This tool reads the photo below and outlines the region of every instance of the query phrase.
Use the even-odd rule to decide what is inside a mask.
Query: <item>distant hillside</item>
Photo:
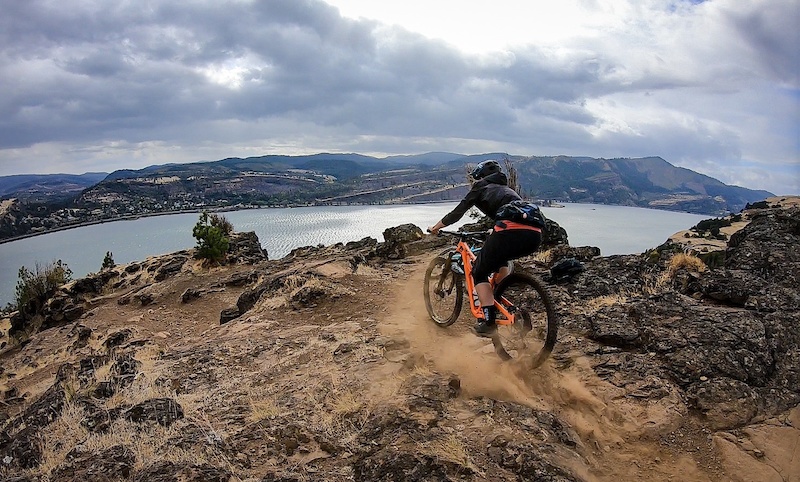
[[[522,194],[530,199],[635,206],[718,216],[741,211],[746,205],[772,197],[772,193],[727,185],[711,177],[672,165],[660,157],[611,159],[559,156],[511,156],[505,153],[487,153],[470,155],[442,152],[432,152],[418,155],[378,158],[352,153],[325,153],[301,156],[270,155],[246,158],[229,158],[211,162],[155,165],[136,170],[121,170],[105,174],[0,177],[0,187],[20,198],[16,205],[9,205],[0,219],[0,240],[43,232],[78,224],[167,212],[278,206],[311,205],[416,203],[460,200],[470,187],[467,177],[468,168],[486,159],[495,159],[513,166],[517,173]]]
[[[79,175],[69,174],[47,174],[41,175],[31,174],[0,176],[0,198],[20,197],[27,198],[33,196],[60,195],[77,192],[96,184],[106,177],[108,173],[96,172]]]
[[[684,168],[676,167],[659,157],[637,158],[600,159],[581,157],[558,156],[554,157],[529,157],[514,162],[522,188],[532,197],[577,202],[625,205],[684,211],[702,214],[717,214],[725,212],[738,212],[748,204],[775,195],[771,192],[726,185],[720,181]]]
[[[486,159],[496,159],[510,162],[516,170],[523,193],[530,198],[561,201],[625,205],[674,210],[715,215],[740,211],[745,205],[768,198],[772,193],[727,185],[713,178],[672,165],[660,157],[605,159],[566,156],[526,157],[497,153],[466,155],[442,152],[378,158],[356,154],[319,154],[307,156],[286,156],[274,155],[245,158],[230,158],[212,162],[156,166],[134,171],[115,171],[104,181],[82,195],[78,203],[88,207],[101,199],[106,203],[161,205],[166,204],[183,208],[220,203],[259,205],[422,202],[460,199],[468,188],[466,173],[468,167]]]

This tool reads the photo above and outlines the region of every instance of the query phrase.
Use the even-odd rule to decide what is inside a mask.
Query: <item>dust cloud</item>
[[[580,353],[568,354],[569,362],[565,368],[550,360],[540,367],[530,371],[522,361],[502,362],[495,353],[490,340],[478,337],[472,332],[473,320],[466,305],[454,325],[443,328],[432,323],[426,311],[422,290],[424,269],[417,269],[407,281],[398,285],[391,308],[381,328],[385,335],[408,340],[416,364],[426,364],[443,373],[452,373],[460,379],[463,397],[477,398],[482,397],[521,404],[537,410],[550,412],[569,425],[580,438],[579,447],[586,460],[572,464],[575,471],[588,480],[635,480],[645,474],[652,480],[710,481],[690,457],[666,455],[656,441],[643,438],[643,428],[658,423],[667,426],[665,419],[674,419],[674,414],[666,414],[674,407],[657,407],[643,408],[627,401],[620,389],[598,378],[585,358]],[[646,472],[642,472],[643,460],[648,466]]]

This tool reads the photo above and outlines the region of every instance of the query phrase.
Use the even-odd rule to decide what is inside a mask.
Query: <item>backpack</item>
[[[544,231],[546,227],[546,219],[537,204],[531,202],[520,200],[516,200],[500,207],[496,214],[495,219],[499,221],[506,220],[512,221],[536,227]]]
[[[566,258],[553,265],[550,270],[551,278],[555,281],[572,281],[573,278],[585,270],[585,268],[583,264],[575,258]]]

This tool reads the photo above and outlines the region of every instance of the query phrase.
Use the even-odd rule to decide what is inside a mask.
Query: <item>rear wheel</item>
[[[532,368],[538,367],[547,359],[555,344],[557,336],[557,321],[553,303],[543,283],[536,277],[522,273],[512,273],[500,282],[495,291],[496,301],[503,303],[515,318],[514,324],[501,324],[504,318],[498,311],[497,333],[492,339],[495,350],[500,357],[506,360],[514,358],[531,357]]]
[[[432,320],[438,325],[444,327],[448,326],[455,322],[461,312],[463,299],[463,276],[451,270],[449,257],[439,255],[431,261],[426,271],[424,282],[424,296],[427,311]]]

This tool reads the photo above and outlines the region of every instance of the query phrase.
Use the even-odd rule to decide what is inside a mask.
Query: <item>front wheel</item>
[[[495,299],[514,315],[515,320],[513,324],[503,324],[503,317],[498,313],[497,333],[492,339],[497,355],[506,360],[530,355],[532,368],[540,366],[548,357],[557,341],[557,319],[553,302],[543,283],[536,277],[523,273],[513,273],[501,281],[495,289]]]
[[[463,276],[452,270],[449,257],[440,255],[433,259],[427,268],[424,280],[424,297],[427,311],[432,320],[439,326],[445,327],[454,323],[461,312],[463,300]]]

